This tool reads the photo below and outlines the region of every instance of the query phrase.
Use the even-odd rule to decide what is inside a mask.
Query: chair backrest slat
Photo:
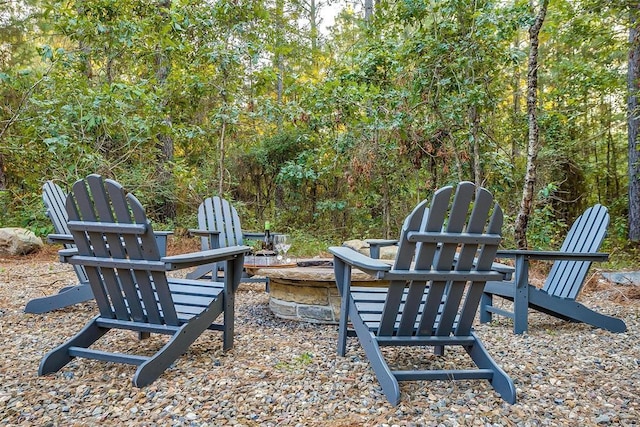
[[[606,231],[609,221],[609,215],[606,207],[596,204],[588,209],[580,216],[576,220],[571,227],[560,249],[561,252],[589,253],[598,251],[606,235]],[[576,298],[585,282],[588,271],[591,265],[591,261],[569,261],[563,260],[554,262],[543,288],[547,293],[558,297],[572,299]]]
[[[396,319],[402,302],[405,286],[405,282],[392,281],[389,285],[389,289],[385,303],[378,331],[379,335],[392,335],[396,327]],[[399,269],[409,269],[413,260],[417,243],[402,240],[404,245],[399,245],[394,265]],[[428,201],[425,200],[419,204],[405,220],[402,230],[402,234],[412,230],[421,230],[424,215]],[[401,320],[401,324],[400,329],[405,332],[414,326],[407,326],[407,320]],[[409,305],[409,311],[414,310],[415,306]],[[424,245],[420,242],[419,245]]]
[[[217,242],[210,242],[208,237],[201,237],[201,244],[203,250],[239,245],[243,245],[243,236],[237,211],[228,201],[217,196],[206,198],[200,206],[198,210],[198,223],[200,229],[220,232],[219,233]]]
[[[488,191],[481,189],[477,194],[470,223],[467,229],[470,233],[482,234],[484,229],[485,235],[500,235],[504,219],[502,212],[494,202],[492,196]],[[476,271],[490,271],[494,262],[499,242],[478,245],[466,245],[462,250],[455,270],[464,270],[471,269],[474,263]],[[471,330],[483,292],[484,285],[468,286],[463,309],[462,307],[457,323],[455,335],[468,335]],[[490,218],[487,226],[486,217]],[[492,207],[494,213],[490,213]]]
[[[56,184],[51,181],[46,181],[43,187],[43,200],[47,209],[46,213],[52,222],[56,233],[63,234],[70,234],[70,233],[67,227],[67,216],[65,207],[66,195],[62,189]]]
[[[78,248],[79,255],[96,259],[85,266],[97,304],[103,317],[158,324],[179,325],[165,272],[157,269],[156,265],[160,259],[160,252],[152,228],[140,203],[131,193],[126,193],[121,185],[111,180],[103,180],[99,175],[92,175],[75,183],[66,203],[73,236]]]
[[[52,222],[54,229],[57,234],[61,234],[70,235],[71,233],[67,226],[68,218],[65,206],[67,196],[60,186],[51,181],[46,181],[43,187],[43,201],[46,207],[46,214]],[[74,265],[73,267],[79,279],[80,283],[88,283],[88,278],[85,269],[79,265]],[[64,248],[72,248],[76,245],[70,244],[64,244]]]
[[[85,179],[75,183],[68,199],[72,206],[67,205],[73,236],[81,255],[92,256],[102,259],[107,259],[111,257],[121,257],[125,252],[121,245],[119,235],[112,232],[103,233],[91,226],[98,222],[108,222],[113,221],[113,216],[110,210],[105,212],[103,207],[98,208],[98,205],[104,205],[108,203],[105,190],[101,183],[101,179],[95,176],[89,176]],[[126,301],[122,294],[120,280],[115,270],[111,268],[85,265],[92,287],[93,292],[103,295],[108,304],[102,306],[97,300],[102,316],[124,320],[128,320],[128,311]],[[99,283],[101,289],[96,292],[93,283]],[[88,225],[83,230],[82,224]],[[99,215],[98,209],[102,210]]]
[[[462,239],[460,245],[448,242],[442,244],[441,254],[437,266],[439,270],[450,268],[456,262],[455,270],[472,270],[473,260],[477,247],[474,243],[466,244],[469,239]],[[435,334],[441,336],[447,336],[451,333],[466,286],[466,282],[449,282],[442,310]],[[446,232],[451,233],[463,233],[475,192],[475,187],[471,185],[458,186],[450,211],[449,221],[446,225]],[[484,209],[484,215],[480,220],[472,216],[469,220],[468,228],[475,224],[475,230],[469,230],[469,234],[482,234],[486,223],[487,214],[489,209]],[[482,214],[478,206],[481,200],[476,200],[472,212],[478,216]],[[480,232],[476,229],[478,220],[482,222]],[[459,258],[455,260],[456,252],[460,249]]]
[[[427,201],[420,203],[406,219],[401,233],[398,252],[392,271],[409,270],[431,271],[490,272],[498,247],[503,219],[502,212],[489,192],[469,182],[459,183],[454,195],[453,187],[445,187],[436,192],[427,210]],[[390,284],[378,329],[378,336],[397,335],[401,336],[424,335],[469,335],[484,287],[484,281],[441,280],[437,280],[416,280],[409,282],[395,281]],[[428,236],[417,243],[410,240],[410,236]],[[430,238],[435,233],[442,233],[443,239]]]

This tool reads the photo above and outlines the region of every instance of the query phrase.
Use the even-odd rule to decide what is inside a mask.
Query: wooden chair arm
[[[48,234],[47,236],[47,240],[49,243],[56,244],[73,244],[74,242],[73,236],[69,234]]]
[[[330,247],[329,250],[334,256],[343,262],[371,275],[379,278],[391,269],[391,265],[386,262],[366,256],[348,247]]]
[[[78,250],[74,246],[74,248],[63,249],[58,251],[59,257],[60,262],[64,263],[68,263],[70,258],[78,254]]]
[[[195,236],[204,237],[212,237],[217,236],[221,233],[218,231],[214,231],[199,229],[188,229],[188,233]]]
[[[266,233],[262,232],[244,232],[243,230],[243,237],[244,239],[255,240],[260,240],[264,239]]]
[[[491,269],[500,273],[503,275],[503,280],[504,280],[508,281],[512,279],[512,277],[515,272],[515,267],[495,262],[493,263],[492,264]]]
[[[239,255],[245,255],[251,252],[251,248],[247,246],[232,246],[223,248],[177,255],[172,256],[162,257],[160,261],[164,262],[167,270],[175,270],[200,265],[213,263],[223,261],[237,257]]]

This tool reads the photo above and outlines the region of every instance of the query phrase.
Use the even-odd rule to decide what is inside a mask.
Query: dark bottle
[[[270,222],[265,220],[263,248],[268,251],[273,251],[273,242],[271,237],[270,228]]]

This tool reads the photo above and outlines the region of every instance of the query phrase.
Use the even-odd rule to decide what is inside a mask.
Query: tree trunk
[[[365,12],[365,20],[368,21],[370,20],[373,14],[373,8],[374,8],[373,4],[373,0],[365,0],[364,4]]]
[[[224,169],[225,151],[225,142],[226,124],[226,120],[223,119],[220,138],[219,142],[218,175],[218,194],[221,198],[224,193],[224,175],[225,167]]]
[[[176,205],[171,195],[173,186],[173,174],[170,168],[170,163],[173,159],[174,151],[174,146],[172,136],[163,132],[156,135],[158,151],[158,162],[156,169],[158,183],[163,190],[161,200],[158,207],[159,219],[162,221],[171,220],[175,220],[177,212]],[[159,86],[164,86],[170,72],[170,61],[161,46],[157,46],[155,54],[155,67],[156,79]],[[160,0],[158,5],[161,9],[161,13],[165,13],[171,5],[171,0]],[[168,112],[164,119],[167,123],[171,123],[172,119]],[[168,101],[165,97],[161,102],[164,109]]]
[[[477,186],[481,186],[483,182],[483,176],[481,162],[480,144],[479,127],[479,117],[476,106],[470,108],[469,116],[471,127],[472,146],[473,164],[473,170],[474,182]]]
[[[6,175],[4,172],[5,169],[4,164],[4,157],[2,153],[0,153],[0,191],[8,189],[6,185],[7,183]]]
[[[318,6],[315,0],[310,0],[308,3],[308,10],[310,25],[310,34],[312,54],[312,58],[315,64],[316,59],[318,52],[318,40],[319,36],[318,21],[319,15],[318,10]]]
[[[549,0],[543,0],[533,25],[529,28],[530,46],[528,63],[527,86],[527,111],[529,127],[528,137],[527,164],[525,179],[520,208],[516,219],[514,232],[516,244],[519,249],[525,249],[528,247],[526,235],[527,228],[533,205],[533,201],[535,193],[535,185],[537,177],[537,157],[539,150],[539,130],[537,120],[537,87],[538,55],[539,35],[546,13]]]
[[[520,69],[517,65],[514,68],[514,73],[512,77],[513,93],[512,91],[513,103],[512,107],[513,109],[513,117],[512,115],[513,128],[516,129],[518,125],[518,120],[521,110],[521,101],[520,82],[521,78]],[[520,149],[518,145],[516,137],[512,137],[511,146],[511,160],[512,164],[515,164],[515,159],[520,156]],[[520,44],[519,35],[516,34],[516,39],[513,46],[517,46]]]
[[[629,36],[630,48],[628,64],[628,162],[629,188],[628,195],[629,201],[628,238],[634,242],[640,242],[640,155],[638,143],[638,136],[640,125],[638,102],[638,92],[640,88],[640,17],[640,4],[631,7]]]

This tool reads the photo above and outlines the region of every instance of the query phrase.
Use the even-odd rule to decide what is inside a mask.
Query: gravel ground
[[[73,283],[76,277],[69,266],[58,263],[54,255],[0,259],[0,333],[3,355],[0,367],[0,425],[83,425],[259,426],[436,426],[545,426],[638,425],[640,421],[640,299],[626,298],[620,288],[607,284],[596,274],[580,300],[589,306],[624,319],[630,331],[618,335],[579,324],[570,324],[542,314],[531,313],[529,335],[514,336],[509,319],[475,328],[490,353],[516,383],[519,401],[514,406],[503,402],[486,381],[442,381],[401,383],[402,401],[396,408],[387,402],[356,338],[350,339],[346,358],[336,356],[337,327],[280,320],[271,314],[263,284],[242,284],[237,297],[235,349],[223,354],[220,333],[207,330],[176,363],[149,387],[139,389],[132,386],[133,366],[75,359],[58,373],[38,378],[37,369],[42,355],[78,331],[96,312],[95,303],[89,302],[42,315],[23,314],[22,310],[28,299],[56,292],[61,286]],[[409,355],[389,351],[389,357],[400,363],[442,365],[468,363],[457,351],[449,351],[443,359],[414,349]],[[167,339],[159,336],[139,342],[133,333],[115,333],[104,345],[122,352],[134,348],[152,353]]]

